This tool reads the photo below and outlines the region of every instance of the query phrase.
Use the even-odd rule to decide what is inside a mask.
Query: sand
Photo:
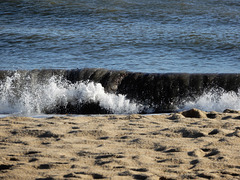
[[[206,116],[204,115],[197,118],[186,117],[181,114],[149,115],[114,115],[75,117],[69,116],[41,118],[19,117],[6,117],[0,119],[0,179],[115,179],[158,179],[162,180],[179,179],[240,179],[240,113],[236,112],[220,113],[213,112]]]

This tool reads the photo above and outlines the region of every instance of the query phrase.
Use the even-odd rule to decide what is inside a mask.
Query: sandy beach
[[[22,117],[6,117],[0,119],[0,179],[34,179],[38,180],[45,179],[137,179],[158,179],[162,180],[183,179],[240,179],[240,113],[236,111],[228,111],[220,113],[214,112],[209,113],[196,110],[189,112],[173,114],[153,115],[141,115],[137,114],[129,115],[113,115],[85,116],[77,117],[69,116],[40,118]]]

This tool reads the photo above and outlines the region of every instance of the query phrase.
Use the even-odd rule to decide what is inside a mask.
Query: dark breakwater
[[[233,98],[239,98],[240,78],[240,74],[203,74],[171,73],[162,74],[152,73],[136,73],[125,71],[116,71],[104,69],[84,69],[62,70],[55,70],[48,69],[44,70],[35,70],[27,71],[23,70],[19,71],[0,71],[1,93],[1,101],[10,106],[14,103],[19,102],[18,97],[21,97],[22,92],[32,94],[38,96],[37,90],[46,88],[45,84],[49,83],[49,79],[53,77],[59,77],[53,81],[55,81],[56,87],[61,86],[61,97],[55,98],[53,104],[49,105],[49,107],[42,107],[40,108],[43,113],[68,113],[83,114],[106,113],[120,113],[123,111],[116,111],[111,108],[111,104],[107,105],[102,104],[102,101],[108,101],[108,97],[100,99],[91,99],[91,94],[84,94],[80,92],[83,89],[79,89],[80,85],[74,87],[70,85],[82,82],[84,82],[87,86],[89,82],[100,83],[104,90],[104,91],[108,96],[115,95],[121,98],[119,95],[123,95],[125,99],[137,105],[141,105],[142,106],[135,111],[129,111],[129,113],[149,113],[170,112],[175,111],[182,107],[184,107],[185,103],[197,101],[202,96],[208,93],[212,94],[211,98],[216,98],[212,101],[218,101],[224,93],[229,93],[234,94]],[[67,94],[63,96],[62,95],[66,90],[62,91],[66,86],[67,83],[68,89]],[[54,88],[48,91],[47,94],[51,97],[51,95],[55,90]],[[38,85],[41,85],[35,91],[33,87]],[[7,95],[6,93],[10,90],[13,94]],[[3,86],[11,86],[8,90]],[[85,87],[87,93],[89,91],[89,87]],[[128,113],[128,111],[124,109],[123,113]],[[120,101],[115,98],[113,96],[114,101]],[[92,93],[99,90],[96,88]],[[66,98],[66,96],[71,96],[71,98]],[[80,94],[82,99],[79,100]],[[85,97],[89,96],[90,100]],[[17,77],[13,78],[18,73]],[[76,92],[79,95],[75,96]],[[63,85],[60,83],[64,81]],[[3,96],[9,96],[7,98]]]

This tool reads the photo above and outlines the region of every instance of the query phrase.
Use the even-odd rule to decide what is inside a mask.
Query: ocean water
[[[106,90],[103,85],[109,84],[109,86],[114,88],[115,80],[111,81],[117,74],[97,76],[103,84],[88,80],[79,80],[69,79],[60,72],[66,72],[57,70],[58,74],[52,75],[52,70],[36,70],[32,71],[12,71],[8,74],[4,74],[0,70],[0,117],[7,114],[18,115],[29,115],[33,116],[44,114],[113,114],[152,113],[181,111],[193,108],[198,108],[207,111],[222,111],[229,108],[230,109],[240,110],[240,84],[230,84],[236,82],[240,82],[240,74],[234,74],[234,76],[228,76],[225,74],[221,75],[225,80],[205,82],[206,87],[203,87],[202,80],[205,74],[200,74],[198,77],[192,76],[192,81],[190,78],[183,82],[184,75],[175,77],[172,81],[162,81],[155,75],[155,81],[151,81],[153,75],[148,78],[136,79],[137,72],[133,77],[130,73],[118,86],[123,86],[114,92]],[[196,82],[197,87],[190,83],[189,86],[180,85],[191,81]],[[149,81],[148,86],[157,88],[155,89],[146,89],[145,81]],[[94,70],[89,70],[84,76],[88,74],[94,73]],[[214,77],[207,76],[209,80]],[[172,89],[169,89],[169,84],[171,84]],[[124,86],[130,86],[126,90]],[[220,88],[221,84],[226,86]],[[216,81],[216,85],[211,83]],[[155,85],[157,82],[158,86]]]
[[[240,0],[152,0],[24,0],[0,0],[0,70],[64,69],[101,68],[112,70],[125,70],[133,72],[154,73],[240,73]],[[22,78],[17,72],[12,76],[0,81],[0,114],[41,114],[45,110],[55,106],[60,103],[64,105],[73,99],[78,99],[78,102],[96,102],[113,113],[138,113],[144,108],[142,104],[127,98],[125,94],[112,94],[105,92],[101,84],[82,82],[71,84],[65,80],[54,76],[48,80],[46,84],[40,84],[34,87],[28,86],[20,90],[16,84]],[[194,101],[186,102],[184,106],[178,109],[187,109],[195,107],[209,111],[214,110],[221,111],[227,108],[240,109],[240,92],[222,92],[216,96],[213,90],[203,94]]]
[[[58,106],[67,107],[69,102],[73,106],[78,106],[79,104],[94,103],[99,103],[100,107],[105,109],[112,113],[117,114],[122,114],[137,113],[143,108],[141,104],[139,104],[132,102],[123,95],[119,94],[113,94],[105,92],[103,87],[100,83],[86,82],[80,82],[72,83],[60,77],[53,76],[41,83],[33,83],[29,77],[24,77],[20,73],[16,72],[13,76],[7,77],[5,81],[0,82],[0,114],[23,114],[29,115],[47,113],[51,113]]]
[[[29,69],[46,69],[101,68],[139,72],[149,72],[160,73],[171,72],[204,73],[239,73],[240,61],[240,0],[171,0],[167,1],[163,0],[35,0],[0,0],[0,70]]]

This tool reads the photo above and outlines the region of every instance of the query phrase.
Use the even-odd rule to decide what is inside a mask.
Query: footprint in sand
[[[209,135],[215,135],[221,132],[220,131],[219,129],[216,129],[212,130],[212,131],[207,134]]]
[[[41,169],[50,169],[52,166],[53,165],[47,164],[41,164],[36,168]]]
[[[236,136],[236,137],[240,137],[240,130],[238,128],[232,133],[230,133],[225,136],[231,137]]]
[[[100,166],[106,164],[113,162],[113,158],[119,158],[119,157],[113,154],[101,154],[103,155],[99,155],[95,157],[95,164]],[[110,158],[112,159],[109,159]],[[105,159],[107,160],[104,160]]]
[[[91,174],[94,180],[95,179],[104,179],[105,177],[103,175],[95,173]]]
[[[188,152],[189,157],[190,156],[198,157],[202,157],[206,154],[205,153],[202,149],[195,149],[194,151]]]
[[[163,151],[166,153],[180,152],[182,151],[182,149],[178,147],[174,148],[173,148]]]
[[[134,177],[132,178],[139,180],[143,180],[148,179],[148,176],[147,175],[137,174],[132,176]]]
[[[70,173],[63,176],[65,178],[80,178],[72,173]]]
[[[210,152],[205,155],[204,157],[209,157],[214,156],[220,153],[221,152],[217,149],[210,149]]]
[[[9,161],[18,161],[20,160],[14,157],[13,157],[9,159],[11,160]]]
[[[100,137],[97,139],[102,140],[106,140],[110,138],[107,136],[102,136],[104,137]]]
[[[11,169],[13,166],[14,165],[4,164],[0,164],[0,171]]]
[[[182,137],[187,138],[196,138],[203,137],[206,135],[198,130],[189,128],[182,128],[180,129],[175,131],[175,133],[181,133]]]
[[[40,151],[29,151],[25,153],[25,155],[29,155],[41,153]]]
[[[217,149],[203,148],[199,149],[197,149],[193,151],[189,152],[188,153],[189,156],[200,157],[211,157],[219,154],[221,152]]]
[[[132,175],[131,172],[127,171],[122,171],[124,172],[119,172],[118,175],[121,176],[131,176]]]
[[[166,148],[168,147],[164,146],[158,144],[155,144],[154,150],[157,151],[162,151],[166,150]]]
[[[32,158],[28,161],[30,162],[34,162],[39,160],[36,158]]]
[[[195,165],[200,162],[198,159],[194,159],[196,160],[192,160],[190,163],[190,164]]]
[[[130,170],[140,172],[147,172],[149,170],[145,168],[133,168]]]

